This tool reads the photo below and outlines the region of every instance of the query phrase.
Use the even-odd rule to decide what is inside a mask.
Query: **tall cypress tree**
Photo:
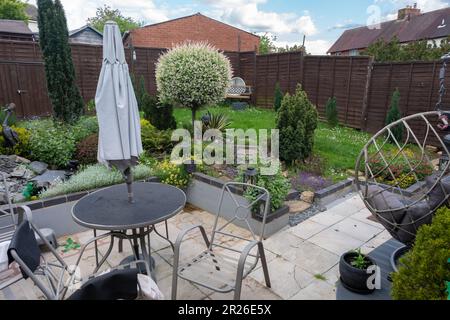
[[[393,93],[389,110],[386,119],[386,126],[396,122],[402,118],[401,112],[399,108],[400,98],[400,92],[398,88]],[[402,143],[403,137],[404,128],[403,124],[399,124],[391,128],[392,133],[389,137],[389,141],[393,144],[398,143]]]
[[[38,17],[40,44],[44,59],[49,96],[52,102],[54,119],[73,124],[83,114],[84,104],[75,81],[75,71],[72,59],[71,49],[69,45],[67,23],[62,5],[59,0],[38,0]]]

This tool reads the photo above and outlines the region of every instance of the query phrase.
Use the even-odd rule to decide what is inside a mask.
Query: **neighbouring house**
[[[188,41],[199,42],[208,42],[220,50],[227,51],[241,52],[250,51],[258,51],[260,40],[259,36],[197,13],[192,15],[160,23],[150,25],[127,32],[124,36],[124,45],[131,47],[164,48],[170,48],[177,44]]]
[[[20,20],[12,20],[0,19],[0,40],[28,41],[34,41],[35,38],[33,33],[25,22]]]
[[[36,34],[39,32],[38,25],[38,21],[37,23],[38,17],[38,11],[36,6],[30,4],[29,3],[25,9],[25,12],[28,17],[28,26],[31,31]]]
[[[424,13],[415,5],[398,10],[398,15],[396,20],[384,22],[378,26],[369,26],[361,27],[345,31],[341,36],[327,52],[332,55],[355,56],[359,55],[372,44],[381,38],[385,41],[389,41],[395,37],[399,39],[400,43],[405,44],[415,41],[422,40],[434,41],[438,46],[442,40],[450,37],[450,8],[446,8],[430,12]]]
[[[86,25],[78,29],[69,32],[69,41],[70,43],[81,44],[98,45],[102,45],[103,43],[103,37],[102,33],[97,30],[93,27],[89,25]]]

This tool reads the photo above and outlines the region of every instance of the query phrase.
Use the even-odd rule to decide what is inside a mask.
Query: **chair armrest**
[[[238,264],[237,275],[237,280],[242,277],[244,271],[245,265],[245,263],[252,249],[259,245],[260,242],[255,240],[255,241],[250,242],[244,249],[241,254],[240,257]],[[257,262],[259,260],[256,260],[256,264]]]
[[[195,226],[188,228],[184,230],[179,234],[175,243],[175,249],[180,247],[182,242],[186,235],[195,230],[195,229],[199,229],[208,248],[210,244],[206,234],[206,232],[203,226],[201,225],[195,225]]]
[[[183,240],[187,234],[197,229],[199,229],[202,235],[206,245],[209,249],[210,244],[204,228],[202,225],[196,225],[187,229],[186,229],[179,234],[175,243],[174,248],[174,258],[173,271],[175,275],[178,271],[179,260],[180,254],[180,248],[183,241]]]

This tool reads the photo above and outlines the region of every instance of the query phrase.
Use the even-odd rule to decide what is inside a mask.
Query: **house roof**
[[[87,29],[91,30],[96,33],[101,37],[103,38],[103,34],[99,31],[93,27],[89,25],[86,25],[82,27],[71,31],[69,31],[69,37],[72,37],[83,31]]]
[[[33,21],[37,21],[38,15],[38,11],[36,6],[29,4],[28,3],[26,9],[25,7],[25,12],[29,18],[29,19]]]
[[[198,12],[198,13],[170,20],[152,24],[147,25],[135,30],[137,30],[151,27],[168,23],[179,20],[188,19],[196,16],[200,16],[211,20],[218,23],[223,24],[229,27],[231,27],[237,30],[247,33],[252,36],[256,38],[260,38],[259,36],[247,31],[233,26],[220,21],[206,16]]]
[[[383,39],[389,41],[396,36],[401,43],[418,40],[443,38],[450,36],[450,7],[442,9],[399,20],[394,20],[382,23],[379,28],[367,27],[361,27],[345,31],[329,50],[328,53],[342,52],[357,49],[365,49],[371,44],[379,39]]]
[[[17,20],[10,20],[0,19],[0,33],[20,34],[27,35],[33,35],[33,33],[29,28],[27,24],[23,21]]]

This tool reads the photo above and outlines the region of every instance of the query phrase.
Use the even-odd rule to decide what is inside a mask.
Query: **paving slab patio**
[[[293,299],[295,300],[336,299],[336,292],[339,285],[339,275],[338,264],[340,255],[349,250],[360,248],[366,253],[370,253],[392,239],[387,231],[379,224],[370,219],[370,214],[358,196],[350,195],[329,205],[327,210],[316,215],[294,227],[287,227],[264,242],[272,284],[272,288],[266,288],[261,263],[243,283],[242,300],[253,300]],[[166,299],[170,299],[171,291],[173,254],[172,249],[166,241],[152,233],[150,242],[156,266],[155,275],[158,284]],[[186,228],[202,223],[210,233],[214,224],[214,215],[188,205],[185,211],[169,222],[169,237],[174,241],[180,232]],[[185,281],[179,280],[178,299],[198,300],[207,299],[232,299],[232,294],[219,294]],[[27,280],[18,283],[0,292],[0,299],[43,299],[42,294]],[[183,244],[181,261],[186,262],[205,249],[205,244],[199,232],[192,232],[186,237],[187,241]],[[119,264],[121,260],[131,254],[131,246],[124,242],[124,252],[119,253],[117,243],[104,268],[110,268]],[[95,251],[91,247],[81,261],[82,274],[89,274],[95,266]],[[82,244],[93,236],[92,230],[69,237]],[[59,250],[68,264],[74,264],[79,250],[63,253],[61,247]],[[231,232],[244,237],[250,237],[249,231],[233,226]],[[227,244],[237,248],[245,246],[246,242],[241,240],[235,240]],[[102,241],[99,245],[101,255],[108,249],[109,241]],[[165,234],[165,224],[157,226],[160,233]],[[59,240],[62,245],[68,237]]]

